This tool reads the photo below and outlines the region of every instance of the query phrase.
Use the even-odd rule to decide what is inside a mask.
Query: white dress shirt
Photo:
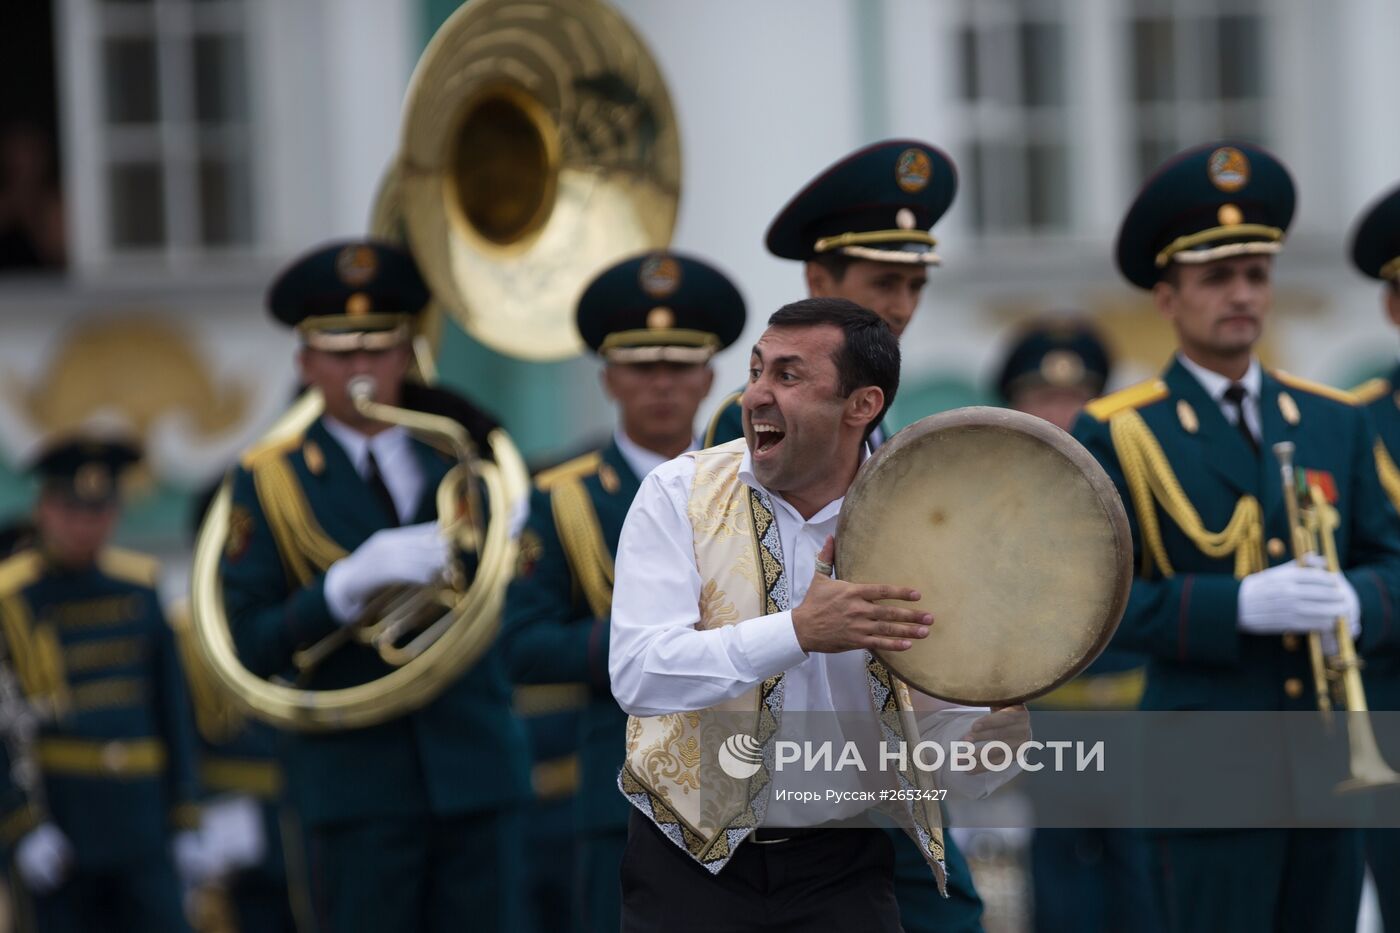
[[[1178,358],[1184,367],[1193,375],[1219,407],[1227,421],[1232,425],[1236,424],[1237,412],[1234,404],[1225,401],[1224,395],[1234,380],[1204,367],[1188,358],[1183,354],[1178,354]],[[1246,423],[1256,440],[1262,442],[1262,426],[1259,401],[1262,388],[1262,372],[1258,359],[1251,359],[1250,366],[1240,382],[1247,392],[1242,404]]]
[[[609,665],[613,693],[624,710],[639,717],[702,709],[738,696],[785,670],[784,709],[851,712],[871,708],[863,651],[806,654],[798,643],[790,609],[709,630],[698,630],[701,581],[696,564],[692,529],[687,510],[695,468],[694,458],[681,457],[657,467],[643,481],[622,530],[617,556],[611,622]],[[816,557],[828,535],[834,535],[842,499],[833,501],[807,520],[778,495],[764,489],[753,474],[747,450],[740,469],[741,480],[771,496],[793,607],[801,604],[814,574]]]
[[[645,478],[624,523],[617,554],[610,634],[609,669],[613,694],[626,713],[647,716],[703,709],[738,696],[784,671],[783,712],[842,714],[839,719],[808,716],[795,725],[786,718],[778,738],[805,739],[804,728],[818,730],[823,740],[844,734],[869,750],[868,740],[878,735],[863,650],[808,654],[799,646],[790,610],[740,621],[734,625],[698,630],[701,585],[687,510],[695,468],[694,459],[682,457],[660,465]],[[834,500],[807,520],[780,496],[764,488],[755,478],[747,450],[738,474],[743,482],[770,495],[793,607],[801,605],[814,575],[816,556],[835,529],[844,499]],[[914,692],[922,737],[945,742],[961,737],[984,708],[960,707]],[[797,826],[854,816],[869,806],[855,800],[814,808],[773,798],[764,821],[769,825]],[[825,774],[820,787],[830,790],[856,790],[894,781],[893,774],[847,772]],[[973,797],[984,796],[1016,774],[1011,771],[965,778],[953,792]],[[773,774],[774,788],[789,784],[786,775]]]
[[[327,430],[340,445],[361,477],[367,478],[369,455],[372,450],[382,478],[393,500],[401,524],[411,521],[417,511],[424,484],[422,468],[412,448],[409,433],[401,426],[392,426],[370,437],[363,434],[325,415],[323,421]]]

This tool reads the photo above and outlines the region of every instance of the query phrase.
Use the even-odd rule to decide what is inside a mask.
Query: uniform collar
[[[624,461],[639,481],[643,480],[654,469],[671,459],[641,446],[630,439],[622,429],[618,428],[614,431],[613,440]],[[687,451],[698,450],[700,446],[697,439],[693,438]]]
[[[322,420],[327,431],[345,452],[355,470],[362,476],[366,474],[368,453],[372,450],[376,460],[381,466],[391,455],[410,442],[405,427],[395,425],[370,437],[340,422],[328,415],[324,415]]]
[[[1181,353],[1177,353],[1177,358],[1181,365],[1194,377],[1217,404],[1221,403],[1227,390],[1234,381],[1191,360]],[[1249,368],[1240,382],[1245,388],[1249,397],[1258,400],[1262,389],[1262,369],[1256,357],[1251,359]]]

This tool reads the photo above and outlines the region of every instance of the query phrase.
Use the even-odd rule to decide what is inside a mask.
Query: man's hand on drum
[[[834,558],[834,539],[829,536],[817,558],[817,570],[801,604],[792,611],[793,622],[799,644],[805,652],[833,653],[858,649],[897,651],[907,650],[915,640],[925,638],[934,619],[929,613],[916,609],[880,604],[880,600],[918,601],[922,596],[914,589],[885,584],[857,584],[830,578],[829,568]]]
[[[962,740],[974,743],[979,746],[992,741],[1001,741],[1011,748],[1013,753],[1018,752],[1021,746],[1030,741],[1032,735],[1028,710],[1023,704],[1004,707],[992,707],[990,712],[978,717]],[[971,773],[982,773],[986,770],[979,756],[977,765]]]

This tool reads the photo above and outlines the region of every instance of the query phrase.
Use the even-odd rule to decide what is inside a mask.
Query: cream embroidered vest
[[[779,674],[739,697],[704,710],[647,717],[629,717],[626,733],[626,760],[619,776],[619,788],[667,837],[713,873],[719,873],[739,845],[762,820],[767,805],[776,736],[783,711],[783,676]],[[720,446],[683,455],[695,460],[696,470],[688,505],[697,568],[702,581],[699,628],[708,629],[791,609],[790,595],[772,504],[767,494],[748,486],[738,477],[746,443],[741,438]],[[886,742],[902,741],[907,731],[916,742],[908,688],[867,652],[867,676],[872,701]],[[937,803],[910,802],[903,825],[932,868],[942,891],[945,879],[941,818]],[[756,773],[745,779],[732,778],[719,764],[720,751],[739,719],[749,724],[746,731],[763,750]],[[901,788],[918,787],[922,777],[906,772],[898,775]]]

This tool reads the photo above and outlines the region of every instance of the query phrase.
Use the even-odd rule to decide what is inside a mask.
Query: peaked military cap
[[[1242,143],[1221,142],[1186,150],[1166,162],[1143,186],[1124,219],[1118,235],[1116,254],[1119,270],[1134,285],[1151,290],[1170,262],[1198,264],[1238,255],[1278,253],[1295,210],[1295,188],[1287,167],[1262,148]]]
[[[89,436],[68,436],[50,442],[40,452],[30,467],[42,480],[46,488],[54,489],[81,503],[99,505],[108,503],[118,498],[121,475],[141,459],[141,452],[135,444],[122,439],[105,439]]]
[[[1111,361],[1107,348],[1095,330],[1085,322],[1073,319],[1043,319],[1028,323],[1019,331],[1005,358],[997,380],[997,389],[1004,402],[1009,402],[1015,393],[1034,386],[1077,387],[1085,389],[1093,396],[1100,395],[1107,381]]]
[[[860,259],[911,264],[938,264],[940,260],[934,249],[936,241],[929,230],[951,205],[957,189],[957,174],[951,159],[939,149],[921,141],[902,139],[881,142],[854,152],[828,168],[792,198],[772,222],[765,237],[768,250],[777,257],[806,261],[828,254],[842,254]]]
[[[745,304],[736,286],[720,270],[694,257],[660,250],[633,257],[607,268],[586,287],[577,305],[576,324],[587,346],[611,363],[665,362],[702,363],[740,337],[746,318]]]
[[[267,297],[268,308],[276,320],[296,329],[308,347],[332,351],[385,348],[406,341],[411,335],[411,321],[428,305],[431,295],[409,251],[384,242],[364,239],[331,242],[316,248],[291,263],[272,284]]]
[[[1351,257],[1354,264],[1362,273],[1374,278],[1395,282],[1400,281],[1400,186],[1393,189],[1370,206],[1359,222],[1353,234],[1351,246]]]

